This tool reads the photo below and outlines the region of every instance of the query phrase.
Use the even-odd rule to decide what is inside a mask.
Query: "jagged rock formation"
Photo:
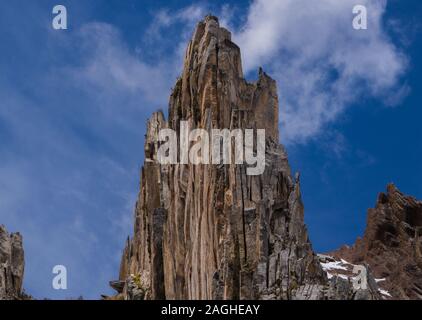
[[[387,188],[387,192],[379,194],[375,208],[368,210],[367,225],[363,238],[358,238],[353,247],[345,246],[331,254],[337,257],[345,259],[354,263],[367,263],[377,278],[386,298],[399,299],[422,299],[422,257],[421,253],[422,241],[422,202],[412,197],[404,195],[391,183]]]
[[[9,234],[3,225],[0,225],[0,300],[22,299],[22,289],[24,270],[24,253],[22,243],[22,236],[18,233]]]
[[[177,81],[170,98],[168,121],[161,112],[153,114],[147,125],[144,165],[142,169],[140,191],[135,211],[134,238],[127,241],[122,258],[119,281],[110,283],[119,293],[121,298],[156,299],[317,299],[356,298],[356,292],[352,289],[349,281],[330,281],[313,251],[304,222],[304,209],[301,198],[299,176],[292,178],[285,150],[279,143],[277,90],[275,81],[261,70],[256,83],[248,83],[243,76],[239,47],[231,41],[231,33],[220,26],[217,18],[209,16],[199,23],[187,49],[182,76]],[[159,129],[170,128],[181,134],[180,124],[181,120],[189,122],[189,128],[217,129],[266,129],[265,171],[262,175],[252,176],[246,174],[247,164],[215,165],[171,164],[162,166],[157,160]],[[377,298],[377,293],[369,292],[365,298]],[[149,282],[135,280],[149,278]]]

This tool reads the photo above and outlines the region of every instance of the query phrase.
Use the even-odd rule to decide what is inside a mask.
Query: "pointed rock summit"
[[[276,82],[260,69],[257,81],[249,84],[243,77],[240,48],[231,40],[231,32],[219,26],[217,17],[208,16],[199,23],[187,48],[182,75],[177,81],[170,96],[168,119],[160,112],[153,114],[147,125],[145,148],[145,160],[141,173],[140,190],[135,210],[134,237],[128,240],[122,257],[119,280],[110,282],[122,299],[320,299],[353,298],[356,293],[348,280],[329,280],[312,248],[304,222],[304,208],[302,204],[299,177],[292,178],[285,150],[279,143],[278,116],[279,107]],[[181,134],[180,121],[188,121],[189,128],[213,129],[265,129],[265,172],[261,175],[247,176],[245,164],[214,165],[172,164],[161,165],[157,160],[157,151],[160,146],[158,134],[161,129],[170,128]],[[375,298],[377,294],[368,291],[367,298]]]
[[[353,263],[367,263],[371,268],[378,281],[379,286],[384,294],[384,298],[401,299],[422,299],[422,202],[400,192],[393,184],[388,184],[386,193],[380,193],[374,208],[368,210],[367,225],[363,238],[359,238],[353,246],[344,246],[332,254],[337,257],[345,259]]]

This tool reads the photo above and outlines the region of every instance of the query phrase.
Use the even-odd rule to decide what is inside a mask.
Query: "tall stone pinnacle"
[[[220,26],[217,17],[209,16],[199,22],[187,47],[183,71],[170,96],[168,119],[160,112],[154,113],[148,122],[145,145],[145,159],[141,174],[140,190],[135,209],[134,237],[128,240],[122,258],[119,280],[110,283],[124,299],[319,299],[336,298],[337,284],[330,284],[312,248],[304,222],[304,208],[302,204],[299,179],[292,178],[285,150],[279,143],[278,116],[279,107],[276,82],[260,69],[257,81],[251,84],[244,79],[239,47],[231,41],[231,33]],[[187,121],[190,128],[215,129],[266,129],[265,171],[262,175],[250,176],[246,174],[246,164],[215,165],[211,164],[161,164],[157,161],[158,133],[163,128],[173,129],[180,135],[180,121]],[[345,283],[343,296],[352,297],[354,291]]]

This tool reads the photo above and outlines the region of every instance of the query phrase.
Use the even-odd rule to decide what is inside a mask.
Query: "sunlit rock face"
[[[112,285],[123,299],[321,299],[354,298],[355,292],[347,280],[340,286],[333,280],[329,280],[312,248],[304,222],[304,209],[301,198],[299,175],[292,177],[285,150],[279,142],[278,115],[279,108],[276,82],[260,69],[257,81],[249,84],[243,77],[240,48],[231,41],[231,33],[220,26],[217,17],[209,16],[199,23],[187,48],[182,75],[177,81],[170,96],[168,119],[160,112],[154,113],[148,122],[145,145],[145,160],[141,173],[140,190],[135,210],[134,237],[128,240],[122,258],[119,281],[113,281]],[[180,133],[180,121],[187,121],[190,128],[212,129],[265,129],[265,172],[261,175],[246,175],[247,164],[210,165],[176,164],[161,165],[157,160],[157,151],[160,146],[158,134],[161,129],[168,128]]]
[[[18,233],[9,234],[4,226],[0,224],[0,300],[12,300],[21,298],[24,270],[24,253],[22,243],[22,236]]]
[[[379,282],[379,286],[384,294],[385,299],[422,299],[422,202],[400,192],[394,185],[390,183],[387,187],[387,192],[379,194],[375,207],[368,210],[366,230],[363,237],[358,239],[352,247],[344,246],[333,253],[336,257],[345,259],[353,263],[365,263],[369,265]]]

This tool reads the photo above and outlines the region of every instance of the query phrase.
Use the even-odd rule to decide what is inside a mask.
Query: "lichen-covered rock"
[[[132,274],[128,277],[125,283],[124,292],[123,296],[128,300],[147,300],[151,298],[151,281],[149,273],[145,271],[143,271],[134,275]]]
[[[145,148],[145,161],[141,173],[141,187],[135,211],[134,237],[127,242],[122,259],[120,271],[120,281],[127,281],[131,274],[146,272],[150,275],[151,299],[327,299],[327,293],[330,283],[313,251],[304,222],[304,209],[301,197],[299,176],[292,178],[286,152],[279,142],[278,117],[278,95],[275,81],[260,69],[258,80],[253,83],[247,82],[243,76],[239,47],[231,41],[231,33],[220,26],[217,17],[209,16],[199,23],[187,48],[182,76],[178,79],[170,97],[168,121],[161,112],[154,113],[147,125]],[[202,128],[209,132],[213,129],[266,129],[265,172],[255,176],[247,175],[245,164],[212,165],[176,164],[161,165],[157,160],[157,151],[160,146],[158,136],[159,129],[170,128],[181,134],[180,121],[187,121],[190,128]]]
[[[24,270],[24,253],[22,243],[22,236],[18,233],[9,234],[3,225],[0,225],[0,300],[7,300],[22,299],[22,289]]]

